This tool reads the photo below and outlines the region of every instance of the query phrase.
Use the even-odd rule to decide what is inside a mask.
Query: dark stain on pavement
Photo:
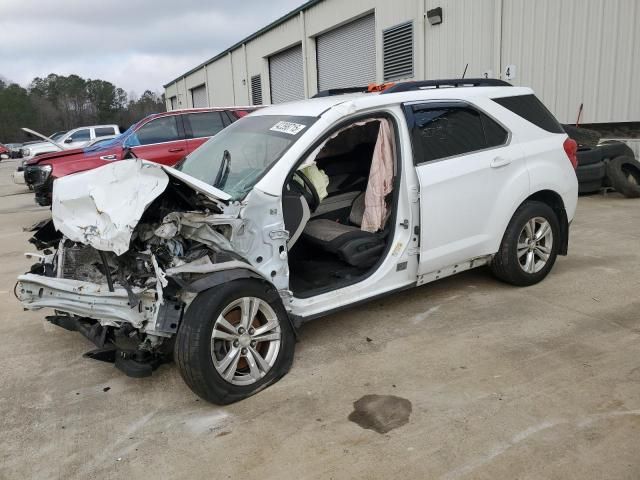
[[[365,429],[369,429],[379,433],[383,434],[408,423],[412,408],[411,402],[407,399],[391,395],[374,395],[366,395],[353,403],[354,407],[354,411],[349,415],[348,419]]]

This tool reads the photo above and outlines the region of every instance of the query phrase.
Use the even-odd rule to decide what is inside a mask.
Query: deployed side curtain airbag
[[[392,191],[394,174],[393,153],[393,139],[391,126],[389,120],[385,119],[380,119],[380,126],[376,143],[374,150],[372,163],[365,195],[365,208],[361,228],[363,231],[374,232],[380,230],[384,227],[387,217],[387,207],[385,197]]]

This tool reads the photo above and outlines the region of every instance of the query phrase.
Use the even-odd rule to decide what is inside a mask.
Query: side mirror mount
[[[73,142],[73,139],[70,137],[64,140],[65,145],[66,144],[69,144]]]
[[[137,158],[137,157],[130,146],[124,145],[126,146],[123,147],[121,159]]]

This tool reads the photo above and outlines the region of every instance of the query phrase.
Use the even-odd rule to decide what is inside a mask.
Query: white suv
[[[569,227],[577,204],[576,146],[530,89],[511,86],[498,80],[443,80],[401,83],[376,93],[333,95],[260,109],[230,126],[187,157],[176,169],[137,160],[119,162],[54,181],[52,221],[38,230],[31,242],[46,251],[28,273],[19,277],[16,293],[26,309],[53,308],[49,322],[82,333],[101,347],[87,355],[111,362],[131,376],[146,376],[161,363],[174,357],[186,383],[202,398],[221,405],[243,399],[281,378],[292,365],[296,329],[305,321],[378,297],[443,278],[481,265],[489,265],[495,276],[518,287],[538,283],[549,273],[558,255],[567,254]]]

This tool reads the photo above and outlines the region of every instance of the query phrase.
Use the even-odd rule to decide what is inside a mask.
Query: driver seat
[[[365,194],[363,191],[353,202],[348,221],[353,225],[342,224],[328,219],[319,219],[309,221],[303,231],[303,235],[306,240],[328,252],[335,254],[343,261],[355,267],[364,268],[373,266],[379,258],[385,247],[386,230],[378,233],[367,232],[360,229],[365,207]]]

